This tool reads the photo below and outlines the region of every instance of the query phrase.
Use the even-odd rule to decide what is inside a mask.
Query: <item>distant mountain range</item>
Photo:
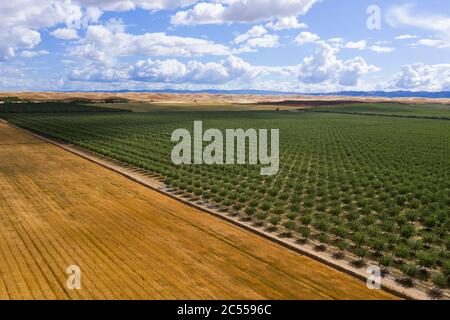
[[[211,89],[203,90],[181,90],[166,89],[162,90],[128,90],[106,91],[113,93],[126,93],[130,92],[149,93],[164,93],[187,94],[225,94],[248,95],[299,95],[322,96],[343,96],[366,97],[376,97],[399,98],[415,97],[420,98],[450,98],[450,91],[431,92],[421,91],[346,91],[323,93],[312,93],[288,92],[264,90],[221,90]],[[91,91],[94,92],[106,92],[104,91]]]
[[[412,91],[391,91],[393,92],[385,91],[342,91],[334,93],[329,93],[321,94],[323,93],[311,94],[321,96],[328,95],[349,96],[364,97],[377,97],[398,98],[406,98],[410,97],[423,98],[450,98],[450,91],[431,92],[421,91],[414,92]]]

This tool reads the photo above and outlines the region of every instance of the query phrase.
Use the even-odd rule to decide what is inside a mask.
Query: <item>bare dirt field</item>
[[[237,299],[392,299],[396,297],[382,291],[370,291],[361,281],[280,246],[135,183],[116,173],[74,155],[44,141],[0,123],[0,299],[130,299],[202,299],[206,298]],[[82,271],[82,290],[68,290],[66,286],[66,268],[70,265],[79,265]]]

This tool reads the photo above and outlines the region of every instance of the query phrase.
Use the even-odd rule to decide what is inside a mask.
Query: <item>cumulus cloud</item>
[[[419,37],[415,35],[406,34],[402,34],[404,35],[399,35],[394,38],[397,40],[404,40],[415,39]]]
[[[355,49],[362,50],[366,48],[367,46],[367,42],[364,40],[360,40],[362,41],[352,42],[348,42],[345,44],[345,48],[350,49]]]
[[[44,50],[34,51],[25,50],[21,52],[21,57],[26,58],[32,58],[40,56],[48,55],[50,53],[46,50]]]
[[[104,11],[125,11],[139,8],[152,11],[158,10],[180,8],[194,4],[199,1],[195,0],[41,0],[37,1],[33,0],[16,0],[12,1],[0,1],[0,62],[15,57],[18,50],[31,49],[41,42],[40,30],[50,28],[57,26],[63,25],[67,28],[59,28],[52,32],[52,35],[60,39],[69,40],[76,39],[76,33],[75,29],[84,28],[90,24],[98,21]]]
[[[412,44],[412,46],[423,46],[441,49],[442,48],[449,48],[450,46],[450,41],[443,40],[439,39],[421,39]]]
[[[271,22],[267,24],[266,23],[266,27],[277,31],[288,29],[298,29],[307,28],[308,26],[304,23],[300,23],[297,18],[298,17],[292,16],[288,17],[283,17],[279,19],[279,20],[275,22]]]
[[[94,82],[118,82],[125,81],[129,79],[128,71],[114,64],[90,63],[81,67],[77,67],[72,70],[71,71],[68,76],[69,80],[77,81]]]
[[[86,35],[81,41],[81,43],[69,49],[72,55],[78,57],[93,60],[103,61],[110,58],[133,55],[162,56],[187,56],[185,57],[208,55],[226,55],[230,52],[226,46],[203,39],[186,37],[173,36],[162,33],[147,33],[139,35],[131,34],[124,31],[121,27],[113,23],[110,27],[101,25],[97,25],[89,26],[86,31]]]
[[[369,46],[365,40],[361,40],[361,41],[352,42],[348,42],[342,45],[342,47],[348,49],[365,50],[369,50],[378,53],[387,53],[391,52],[395,50],[395,48],[391,47],[384,46],[378,45],[379,44]],[[378,42],[381,43],[385,43],[383,42]]]
[[[150,37],[146,36],[147,41],[135,40],[133,36],[121,32],[115,33],[105,27],[93,26],[87,29],[86,39],[78,47],[69,49],[75,55],[84,57],[89,61],[87,65],[78,66],[70,75],[70,80],[83,81],[111,82],[124,81],[175,84],[192,84],[221,85],[239,81],[246,85],[263,81],[267,83],[268,79],[279,78],[286,82],[297,83],[308,86],[332,88],[360,85],[362,77],[369,73],[378,71],[378,68],[367,63],[362,57],[346,60],[339,59],[337,55],[341,49],[333,46],[321,40],[319,36],[309,32],[304,32],[299,35],[297,42],[301,44],[306,43],[314,43],[317,47],[316,52],[305,58],[301,64],[281,67],[265,66],[254,66],[235,56],[231,55],[217,62],[203,62],[196,60],[182,62],[174,58],[168,59],[158,59],[150,58],[126,65],[119,63],[115,57],[125,55],[138,55],[138,51],[155,57],[161,49]],[[268,44],[262,41],[270,37],[264,27],[256,26],[245,33],[236,37],[234,42],[248,46],[260,47],[275,45],[268,40]],[[192,51],[185,55],[180,43],[173,52],[170,48],[171,56],[177,56],[173,53],[182,50],[180,56],[193,56]],[[135,41],[139,42],[140,47],[136,48]],[[164,56],[168,49],[163,48]]]
[[[259,66],[252,65],[238,57],[232,55],[215,62],[203,62],[196,60],[191,60],[187,62],[182,62],[176,59],[151,59],[141,60],[135,63],[128,65],[118,63],[112,64],[91,64],[77,67],[69,74],[69,80],[87,82],[134,83],[138,82],[142,83],[183,85],[187,86],[192,84],[199,85],[201,84],[209,86],[216,85],[224,85],[232,82],[247,86],[251,84],[256,84],[265,76],[274,77],[284,77],[294,81],[298,73],[298,66],[293,66],[281,67]]]
[[[74,40],[79,38],[78,35],[77,30],[75,29],[63,28],[59,28],[50,33],[52,34],[51,35],[58,39],[67,40]]]
[[[81,4],[88,6],[96,7],[102,10],[107,11],[127,11],[136,9],[140,8],[145,10],[156,11],[154,10],[174,9],[180,7],[185,7],[193,4],[199,1],[197,0],[76,0]]]
[[[377,53],[388,53],[394,51],[395,49],[391,47],[382,46],[376,45],[372,45],[374,46],[370,46],[368,49]]]
[[[322,41],[320,37],[316,34],[306,31],[301,33],[294,39],[294,43],[298,45],[303,45],[307,43],[326,43],[334,48],[341,49],[345,48],[345,49],[368,50],[379,53],[386,53],[394,51],[395,49],[391,47],[376,45],[369,46],[365,40],[357,41],[352,41],[346,42],[341,38],[331,38],[326,41]]]
[[[266,71],[263,67],[256,67],[252,66],[240,58],[234,56],[231,56],[218,62],[210,62],[204,63],[194,60],[184,63],[181,62],[176,59],[164,59],[166,60],[153,59],[141,60],[127,67],[125,66],[113,68],[108,66],[97,68],[93,65],[81,68],[76,68],[70,75],[71,80],[84,81],[101,81],[103,82],[128,80],[133,81],[159,83],[168,83],[221,84],[240,79],[246,79],[250,81],[256,76]]]
[[[248,40],[246,44],[251,48],[273,48],[278,46],[279,44],[279,37],[276,35],[264,35],[264,36],[257,38],[253,38],[249,40]]]
[[[426,91],[431,91],[450,90],[450,64],[425,65],[424,63],[407,64],[403,66],[401,72],[395,75],[394,78],[385,85],[389,90],[410,90],[415,91],[419,90]]]
[[[171,19],[171,23],[175,25],[215,24],[234,22],[252,23],[270,20],[302,15],[309,11],[318,0],[280,0],[276,1],[270,0],[228,0],[226,1],[220,1],[212,3],[206,2],[197,3],[194,7],[188,10],[177,12]]]
[[[303,45],[307,43],[312,43],[316,42],[320,40],[320,37],[316,34],[306,31],[304,32],[302,32],[295,38],[294,43],[299,45]]]
[[[13,27],[7,30],[0,31],[0,61],[8,60],[9,59],[14,58],[16,54],[16,50],[21,49],[32,49],[40,43],[41,39],[40,33],[36,31],[23,27]]]
[[[308,84],[323,84],[349,86],[353,86],[357,85],[361,77],[371,72],[375,72],[379,70],[379,68],[369,64],[361,57],[357,57],[353,59],[343,61],[337,58],[338,48],[333,47],[323,41],[317,42],[317,49],[314,54],[305,58],[303,62],[299,67],[299,74],[298,78],[300,82]]]
[[[239,35],[235,37],[233,43],[242,45],[239,49],[233,51],[237,53],[246,52],[256,52],[255,48],[271,48],[279,46],[279,36],[275,35],[271,35],[267,34],[267,30],[261,25],[258,25],[253,27],[245,33]]]
[[[267,34],[267,30],[262,26],[260,25],[258,25],[253,27],[245,33],[243,34],[238,35],[234,40],[234,43],[239,44],[248,40],[249,39],[259,37],[264,35]]]
[[[40,30],[62,24],[72,28],[80,27],[86,25],[94,19],[98,17],[93,9],[83,9],[77,2],[70,0],[57,1],[53,0],[42,0],[38,1],[30,0],[17,0],[13,1],[0,1],[0,60],[6,60],[14,57],[17,50],[34,48],[41,40]]]

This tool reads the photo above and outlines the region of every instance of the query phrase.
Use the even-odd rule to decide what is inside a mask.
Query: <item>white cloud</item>
[[[271,0],[228,0],[212,3],[202,2],[197,4],[191,9],[185,11],[181,11],[172,16],[171,23],[175,25],[215,24],[235,22],[251,23],[283,18],[302,15],[309,11],[313,5],[318,0],[279,0],[275,1]]]
[[[155,11],[157,10],[172,9],[189,6],[199,1],[197,0],[77,0],[77,2],[87,6],[97,7],[98,8],[105,11],[127,11],[136,9],[140,8],[146,10]]]
[[[394,51],[395,49],[391,47],[380,46],[378,45],[372,45],[374,46],[370,46],[368,49],[377,53],[388,53]]]
[[[183,63],[175,59],[157,60],[151,59],[141,60],[128,67],[119,65],[114,68],[110,66],[104,67],[97,67],[93,65],[81,68],[76,68],[70,75],[70,80],[83,81],[95,81],[99,82],[118,81],[133,81],[159,83],[168,83],[172,84],[176,83],[213,84],[222,84],[241,79],[251,80],[258,75],[268,71],[270,68],[252,66],[240,58],[233,56],[227,58],[218,62],[210,62],[204,63],[193,60],[186,63]]]
[[[402,71],[394,76],[393,80],[389,81],[385,86],[389,89],[394,90],[431,91],[450,90],[450,64],[426,65],[422,63],[416,63],[414,64],[409,64],[402,67]]]
[[[88,24],[95,17],[94,10],[83,9],[77,2],[70,0],[63,0],[59,1],[51,0],[42,0],[38,1],[30,0],[17,0],[13,1],[0,1],[0,60],[6,60],[14,57],[17,50],[34,48],[41,40],[40,29],[50,28],[61,24],[70,27],[76,28]]]
[[[369,46],[365,40],[361,40],[361,41],[352,42],[348,42],[343,45],[343,47],[347,49],[368,50],[378,53],[387,53],[391,52],[395,50],[395,48],[385,46],[375,45]]]
[[[104,61],[111,58],[117,57],[134,55],[138,56],[142,55],[149,56],[187,56],[185,57],[208,55],[226,55],[230,52],[226,46],[203,39],[185,37],[173,36],[162,33],[148,33],[137,35],[127,33],[121,28],[114,24],[109,27],[100,25],[90,26],[87,28],[86,35],[81,41],[81,43],[68,49],[72,55],[90,60]]]
[[[112,64],[91,63],[80,67],[78,67],[72,70],[69,75],[69,80],[75,81],[96,82],[116,82],[125,81],[129,79],[128,71],[116,65]]]
[[[32,49],[40,43],[41,39],[40,33],[36,31],[23,27],[12,27],[11,29],[5,30],[0,31],[0,61],[7,60],[15,57],[17,49]]]
[[[75,29],[63,28],[59,28],[55,30],[50,34],[56,38],[64,40],[74,40],[79,38],[78,35],[77,30]]]
[[[439,14],[423,13],[418,13],[413,11],[415,7],[411,4],[407,4],[403,5],[390,7],[387,14],[387,20],[389,24],[393,27],[413,27],[421,29],[434,31],[439,33],[442,37],[450,38],[450,17]]]
[[[419,37],[415,35],[406,34],[402,34],[404,35],[399,35],[394,38],[397,40],[404,40],[415,39]]]
[[[22,0],[6,1],[0,1],[0,61],[14,58],[17,50],[31,49],[41,42],[40,30],[62,25],[67,28],[60,28],[54,31],[54,36],[66,40],[70,40],[75,39],[75,31],[67,31],[82,28],[98,21],[104,11],[125,11],[140,8],[151,11],[177,8],[195,4],[198,0],[38,0]]]
[[[443,40],[439,39],[421,39],[412,44],[412,46],[424,46],[441,49],[442,48],[449,48],[450,46],[450,41]]]
[[[261,25],[258,25],[253,27],[245,33],[237,36],[236,37],[233,42],[236,44],[241,44],[241,47],[233,51],[235,53],[250,52],[256,52],[256,48],[273,48],[279,46],[279,36],[275,35],[271,35],[267,34],[267,30]]]
[[[352,42],[348,42],[345,44],[345,48],[350,49],[356,49],[361,50],[366,49],[367,43],[365,40],[360,40],[362,41]]]
[[[107,64],[103,65],[96,63],[77,67],[70,73],[68,77],[71,83],[76,82],[83,82],[106,83],[116,84],[120,83],[127,84],[134,83],[169,84],[173,87],[178,85],[185,88],[191,85],[203,85],[208,87],[233,83],[239,87],[257,86],[262,81],[266,81],[263,77],[278,77],[285,78],[295,85],[298,74],[298,66],[277,67],[263,66],[254,66],[238,57],[232,55],[217,62],[201,62],[196,60],[192,60],[184,63],[176,59],[151,59],[141,60],[135,63],[129,65],[119,64]]]
[[[307,43],[312,43],[316,42],[320,40],[320,37],[316,34],[306,31],[304,32],[302,32],[295,38],[294,43],[298,44],[299,45],[303,45]]]
[[[307,28],[308,26],[304,23],[300,23],[297,18],[298,17],[292,16],[288,17],[283,17],[279,19],[275,22],[271,22],[267,24],[266,23],[266,27],[277,31],[288,29],[298,29]]]
[[[21,52],[21,57],[26,58],[32,58],[40,56],[47,55],[49,54],[49,52],[45,50],[33,51],[25,50]]]
[[[160,82],[169,83],[178,82],[182,82],[185,77],[187,73],[187,69],[186,65],[182,63],[175,59],[165,60],[162,61],[158,60],[153,61],[152,59],[145,60],[139,61],[131,68],[132,77],[137,80],[141,81]]]
[[[249,39],[246,44],[250,47],[253,48],[273,48],[279,46],[279,41],[278,43],[279,37],[276,35],[265,35],[261,37]]]
[[[337,37],[335,38],[331,38],[326,41],[334,46],[342,46],[343,42],[344,44],[344,39]]]
[[[306,57],[303,62],[299,67],[299,81],[308,84],[321,84],[349,86],[357,86],[361,77],[369,73],[379,71],[379,68],[369,64],[361,57],[357,57],[353,59],[343,61],[337,58],[338,48],[335,48],[322,41],[317,43],[318,47],[314,55]]]
[[[267,34],[267,30],[262,26],[260,25],[258,25],[253,27],[245,33],[243,34],[238,35],[234,40],[234,43],[238,44],[246,41],[249,39],[263,36],[263,35]]]

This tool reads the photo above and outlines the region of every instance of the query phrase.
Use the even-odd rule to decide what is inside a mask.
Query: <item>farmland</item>
[[[131,114],[35,115],[7,115],[9,121],[57,139],[63,140],[159,174],[169,186],[196,197],[215,203],[232,215],[236,215],[302,241],[314,241],[321,244],[320,249],[335,248],[343,257],[347,252],[357,256],[360,262],[367,260],[376,261],[386,269],[400,270],[411,284],[415,278],[433,283],[439,288],[447,287],[450,268],[449,208],[450,204],[450,122],[446,120],[404,118],[331,113],[254,111],[250,112],[194,112],[190,111]],[[171,132],[178,128],[191,128],[194,120],[203,120],[204,126],[214,128],[280,128],[280,172],[275,176],[260,176],[258,166],[227,165],[195,166],[174,166],[169,156],[173,145],[170,141]]]
[[[0,299],[233,299],[389,299],[396,298],[384,292],[368,290],[362,282],[306,257],[299,255],[269,241],[185,205],[138,184],[120,175],[0,122]],[[66,268],[75,264],[81,268],[81,290],[68,290]]]
[[[359,114],[393,116],[423,118],[435,118],[450,119],[450,105],[446,104],[416,104],[394,103],[372,103],[368,104],[358,103],[353,103],[351,104],[341,104],[330,106],[316,106],[312,108],[313,111],[342,113]]]

